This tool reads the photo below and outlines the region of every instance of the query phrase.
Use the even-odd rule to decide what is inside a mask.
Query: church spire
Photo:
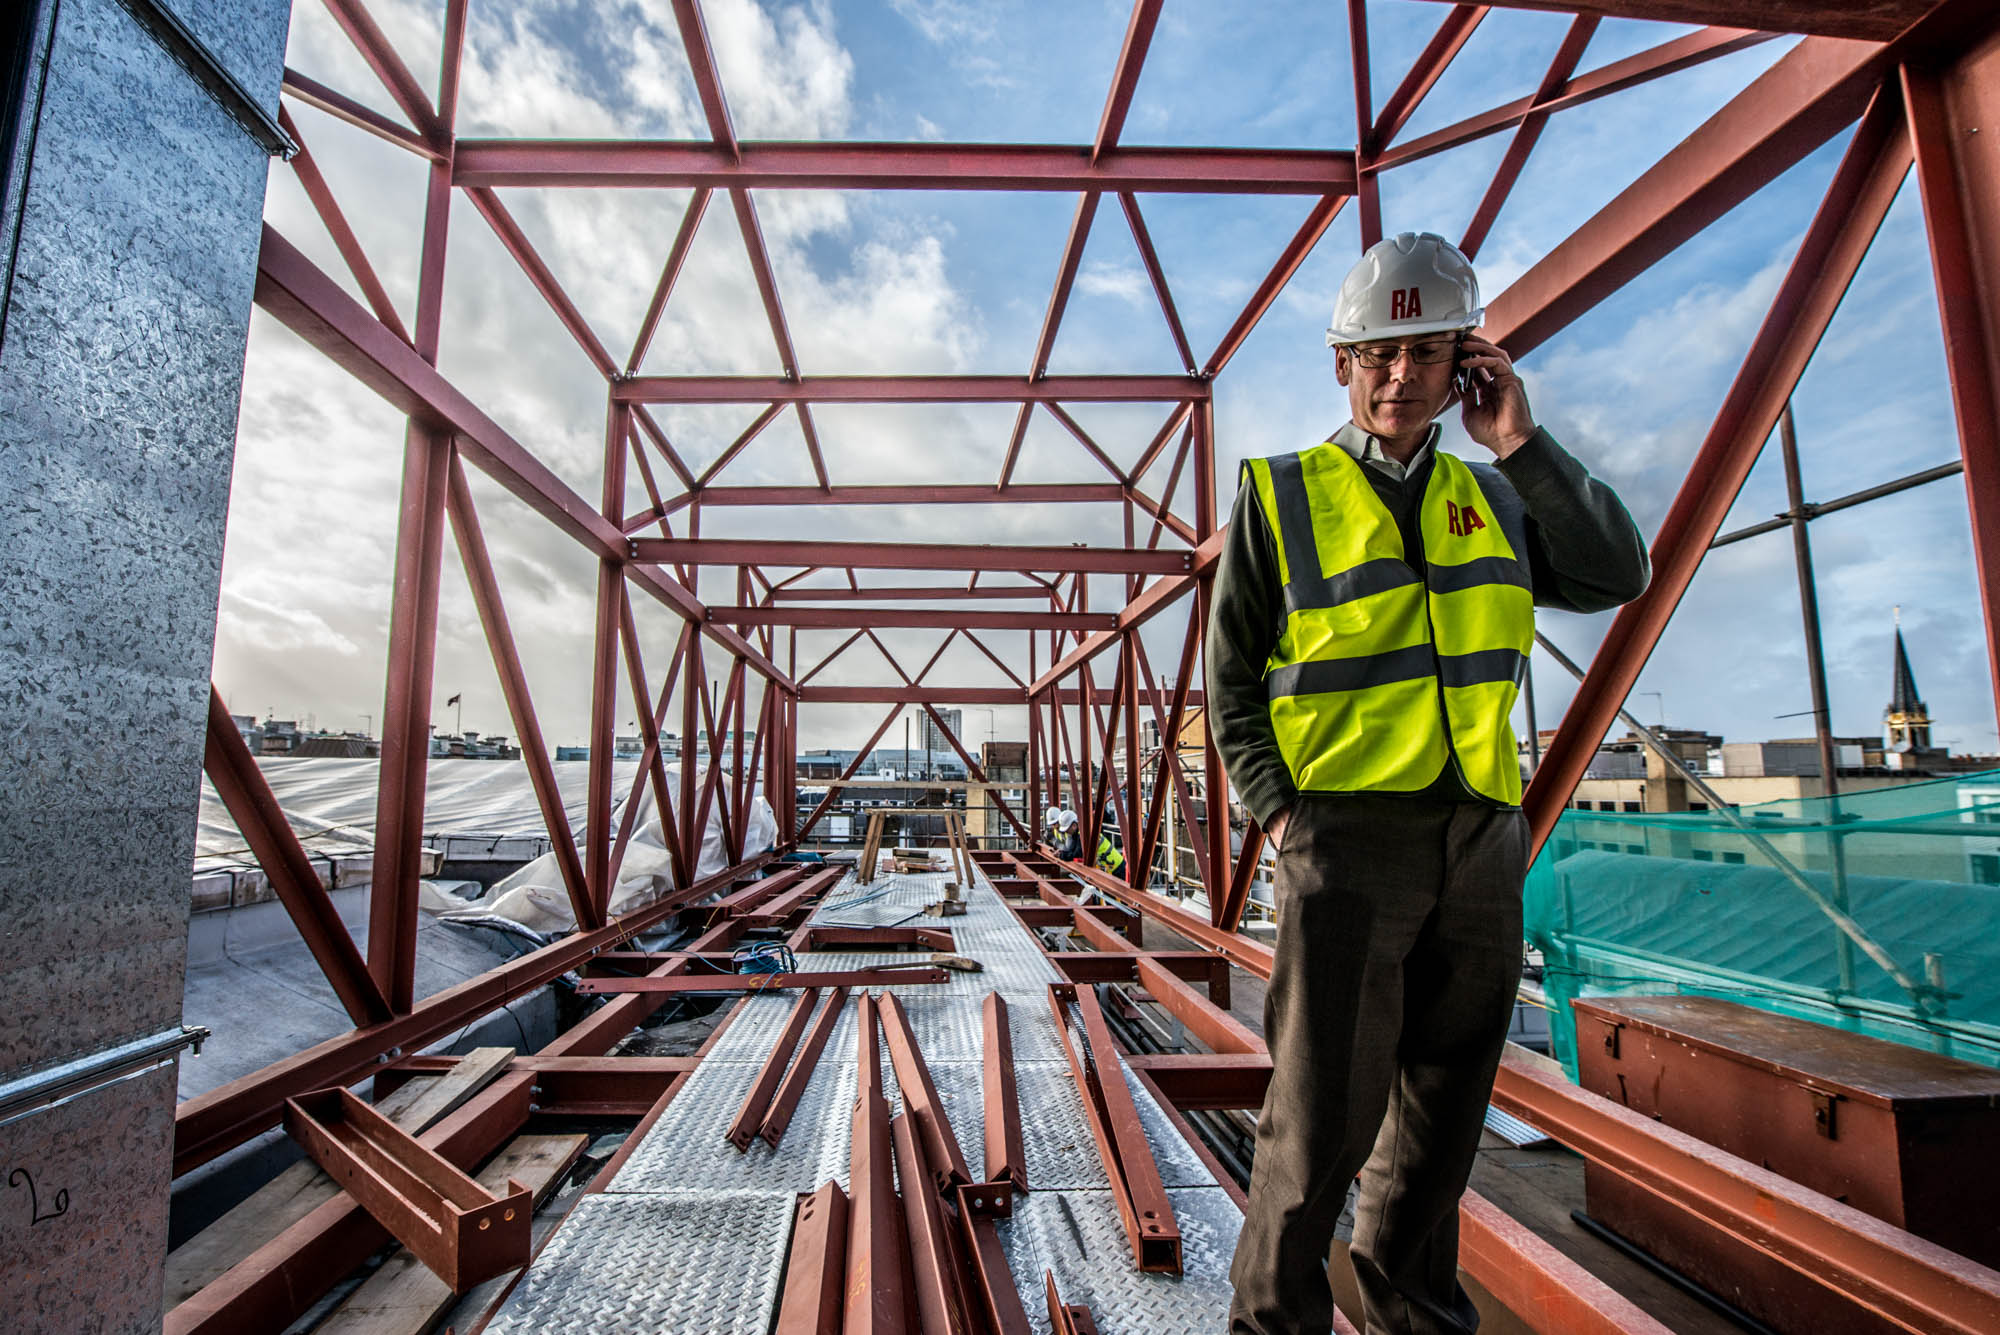
[[[1894,654],[1892,698],[1884,714],[1886,743],[1890,750],[1899,751],[1930,748],[1930,722],[1926,706],[1919,696],[1900,625],[1900,606],[1895,611]]]

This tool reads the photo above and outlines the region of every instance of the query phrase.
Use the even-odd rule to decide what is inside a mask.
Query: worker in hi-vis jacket
[[[1372,246],[1343,282],[1327,337],[1352,418],[1327,440],[1297,453],[1246,462],[1216,577],[1206,644],[1208,720],[1232,784],[1275,848],[1278,931],[1264,1017],[1273,1071],[1258,1125],[1249,1205],[1233,1264],[1232,1335],[1330,1331],[1334,1304],[1324,1267],[1351,1182],[1361,1180],[1350,1254],[1369,1332],[1472,1332],[1478,1315],[1457,1281],[1457,1218],[1519,982],[1522,887],[1529,845],[1512,712],[1533,640],[1535,605],[1590,613],[1636,598],[1649,578],[1645,544],[1619,499],[1537,426],[1509,355],[1476,332],[1482,313],[1471,263],[1441,236],[1405,233]],[[1466,434],[1494,459],[1471,463],[1439,450],[1438,417],[1456,403]]]

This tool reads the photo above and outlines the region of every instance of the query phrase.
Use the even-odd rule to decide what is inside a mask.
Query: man
[[[1058,812],[1057,821],[1058,831],[1056,849],[1056,857],[1066,860],[1075,860],[1081,857],[1079,822],[1075,813],[1066,800]]]
[[[1324,1268],[1350,1182],[1362,1177],[1351,1254],[1369,1332],[1472,1332],[1479,1318],[1456,1279],[1457,1219],[1517,988],[1527,836],[1511,713],[1533,638],[1533,605],[1593,612],[1637,597],[1649,575],[1644,543],[1618,499],[1537,427],[1508,354],[1474,332],[1482,315],[1471,263],[1440,236],[1405,233],[1374,245],[1344,280],[1327,337],[1353,418],[1326,442],[1299,453],[1247,462],[1216,579],[1206,653],[1211,726],[1233,784],[1276,848],[1278,934],[1264,1020],[1274,1068],[1258,1126],[1250,1201],[1232,1270],[1234,1335],[1329,1331],[1334,1303]],[[1456,402],[1467,434],[1497,461],[1472,465],[1439,451],[1437,417]]]
[[[1093,864],[1100,870],[1114,875],[1120,873],[1124,867],[1125,859],[1117,844],[1108,833],[1100,832],[1097,842]]]

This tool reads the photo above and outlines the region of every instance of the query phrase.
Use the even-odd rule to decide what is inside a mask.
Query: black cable
[[[1754,1335],[1780,1335],[1780,1333],[1756,1318],[1578,1210],[1570,1211],[1571,1220],[1594,1237],[1608,1244],[1725,1319]]]

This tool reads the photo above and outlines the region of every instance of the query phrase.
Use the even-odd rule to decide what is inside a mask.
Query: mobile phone
[[[1453,385],[1461,399],[1476,403],[1482,402],[1484,388],[1490,381],[1490,374],[1482,370],[1474,370],[1463,365],[1462,345],[1453,370]]]

